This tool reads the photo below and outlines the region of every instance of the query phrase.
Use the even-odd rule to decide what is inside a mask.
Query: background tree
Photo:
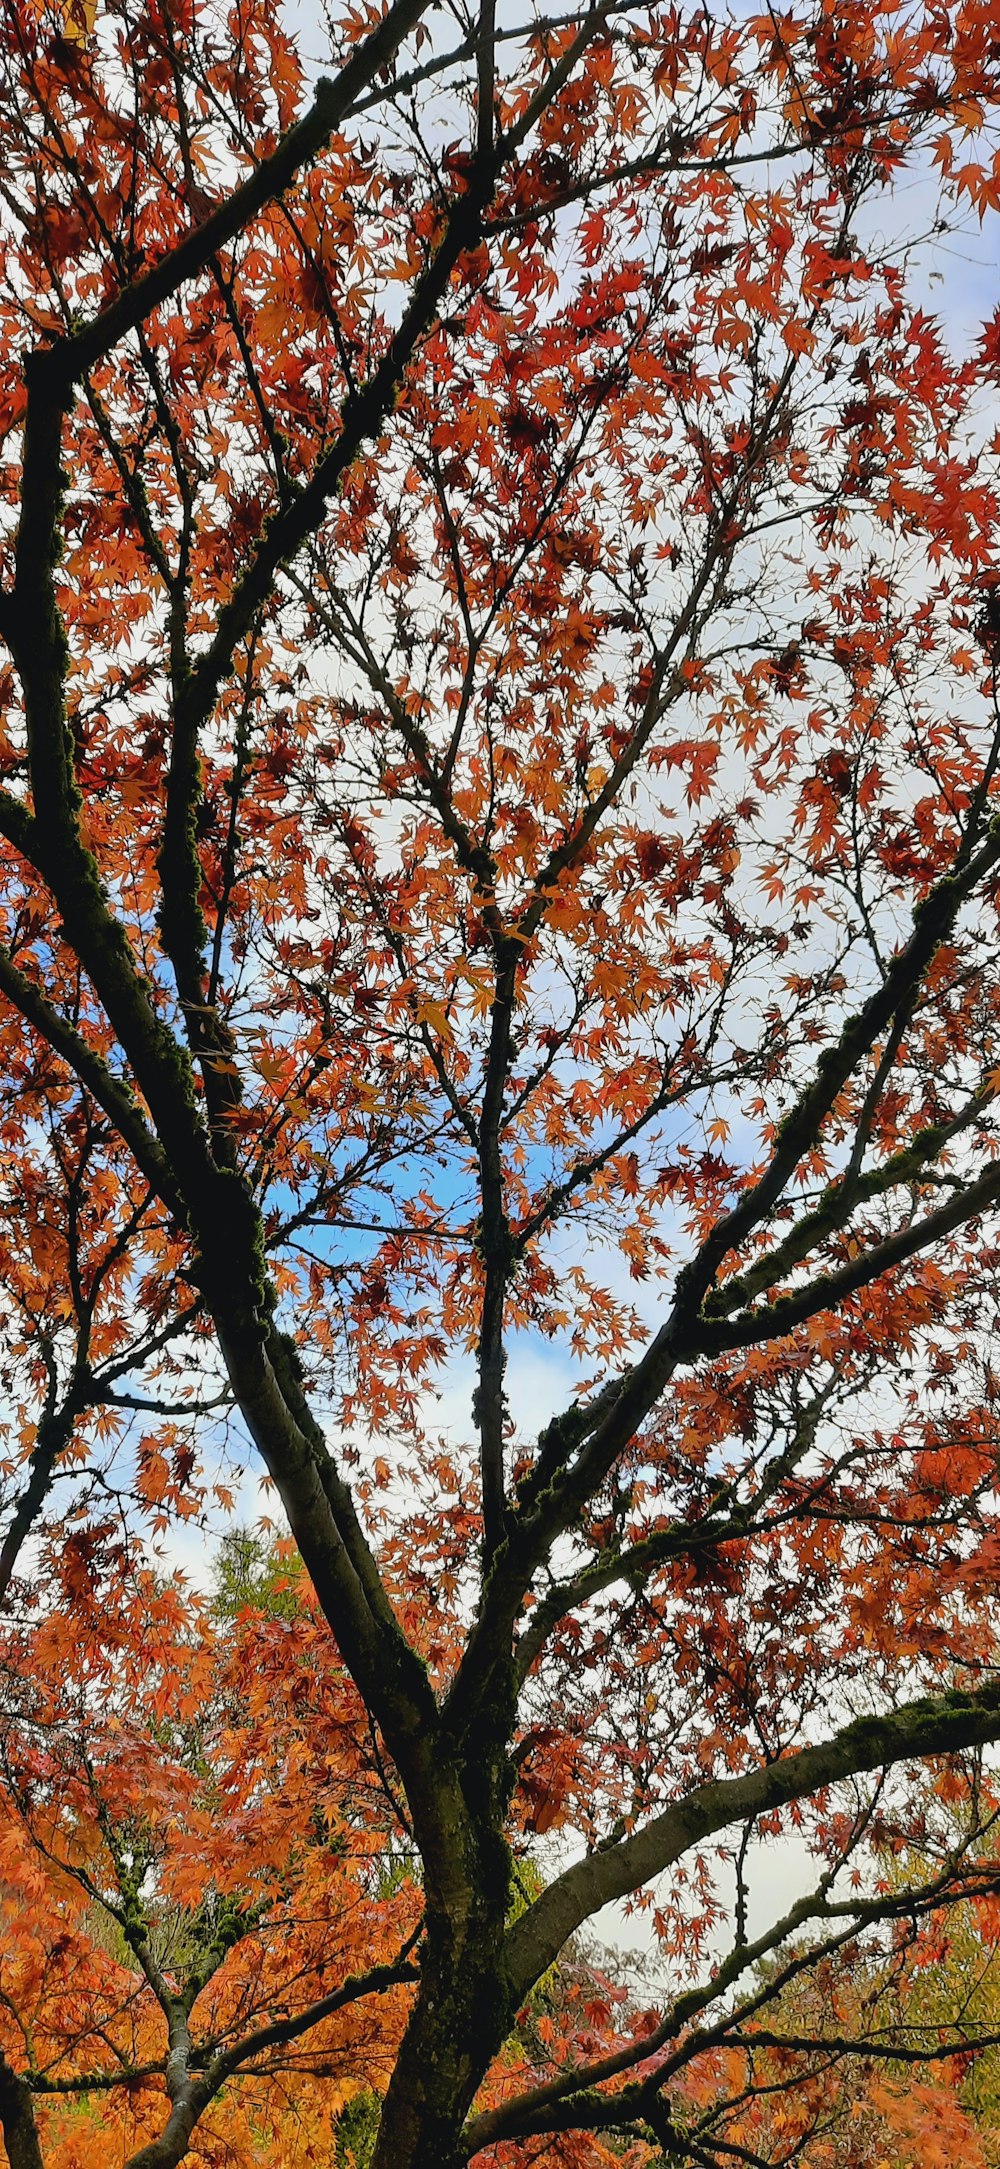
[[[0,1048],[6,1206],[0,1239],[6,1439],[1,1560],[10,1817],[64,1871],[84,1826],[159,2019],[160,2118],[132,2165],[171,2169],[230,2101],[206,2006],[151,1951],[141,1907],[175,1873],[101,1834],[154,1775],[147,1744],[120,1768],[106,1732],[177,1648],[178,1698],[139,1728],[165,1758],[163,1832],[183,1834],[187,1626],[165,1618],[154,1551],[177,1523],[225,1511],[234,1464],[263,1463],[315,1591],[316,1672],[345,1682],[344,1784],[370,1776],[407,1846],[422,1914],[393,1945],[395,1891],[362,1976],[346,1927],[340,1988],[304,1981],[288,2016],[336,1995],[405,2009],[373,2141],[373,2169],[444,2169],[474,2156],[728,2160],[744,2140],[691,2122],[695,2067],[751,2016],[759,1960],[794,1963],[969,1889],[960,1855],[901,1893],[872,1880],[866,1847],[920,1834],[924,1759],[969,1751],[1000,1734],[993,1638],[998,1015],[996,320],[958,354],[923,307],[920,235],[900,232],[907,180],[986,217],[998,204],[1000,43],[992,8],[807,6],[778,17],[604,4],[562,17],[344,9],[327,25],[328,72],[310,87],[273,8],[4,1],[0,428],[3,432]],[[685,1978],[658,2011],[518,2076],[517,2019],[577,1929],[601,1906],[642,1892]],[[213,1829],[186,1856],[185,1906],[265,1902],[287,1955],[282,1891]],[[12,2169],[43,2160],[27,2014],[9,1992],[0,2115]],[[791,1818],[817,1855],[814,1888],[764,1926],[750,1908],[754,1862]],[[346,1905],[376,1831],[352,1809],[328,1887]],[[712,1971],[720,1853],[733,1859],[732,1942]],[[283,1763],[260,1773],[278,1823],[300,1796]],[[33,1726],[72,1744],[34,1772],[18,1760]],[[432,1396],[446,1385],[466,1406],[442,1438]],[[136,2074],[107,2043],[107,2092]],[[518,1905],[518,1861],[542,1863]]]
[[[80,2169],[95,2159],[158,2159],[165,2057],[194,2062],[203,2115],[193,2145],[197,2162],[254,2162],[264,2132],[273,2164],[332,2158],[340,2109],[382,2086],[404,2020],[398,1990],[414,1973],[406,1958],[419,1917],[419,1893],[406,1867],[350,1684],[331,1658],[323,1623],[286,1588],[229,1616],[199,1604],[183,1586],[143,1578],[82,1638],[56,1615],[22,1630],[3,1725],[4,2009],[35,2097],[43,2160],[59,2169]]]
[[[899,1891],[942,1877],[943,1904],[925,1913],[897,1914],[814,1965],[805,1944],[791,1966],[769,1961],[761,1968],[756,2006],[716,2051],[714,2066],[698,2070],[696,2111],[704,2133],[739,2134],[753,2153],[837,2166],[864,2159],[901,2169],[954,2160],[982,2165],[995,2163],[1000,2151],[1000,2120],[997,2113],[997,1906],[990,1878],[996,1809],[987,1775],[973,1764],[958,1783],[954,1767],[942,1768],[925,1807],[925,1829],[931,1850],[914,1860],[911,1848],[889,1852],[882,1862],[883,1887]],[[977,1871],[977,1856],[988,1865],[985,1879]],[[961,1877],[967,1878],[968,1897],[959,1896]],[[968,1843],[971,1819],[979,1833]]]

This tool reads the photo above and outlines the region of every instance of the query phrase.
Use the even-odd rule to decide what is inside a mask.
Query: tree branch
[[[430,0],[395,0],[375,29],[354,51],[336,79],[319,78],[311,109],[289,129],[269,158],[220,205],[157,263],[83,326],[55,344],[51,351],[61,383],[67,390],[180,287],[209,266],[214,257],[291,184],[301,167],[322,150],[376,76],[391,63],[400,45],[426,11]]]
[[[551,1963],[570,1934],[602,1906],[641,1887],[698,1844],[725,1827],[825,1789],[840,1780],[912,1759],[944,1754],[1000,1738],[1000,1679],[974,1693],[957,1692],[904,1704],[881,1715],[856,1719],[820,1745],[804,1748],[740,1777],[714,1781],[695,1789],[634,1834],[593,1853],[561,1874],[510,1929],[507,1939],[507,1967],[513,1991],[519,2002]]]

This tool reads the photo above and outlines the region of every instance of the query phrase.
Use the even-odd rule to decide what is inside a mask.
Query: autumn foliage
[[[0,7],[0,1604],[0,2125],[11,2169],[332,2163],[343,2169],[838,2162],[833,2125],[956,2158],[964,2067],[996,2030],[956,1992],[933,2020],[908,2018],[898,1981],[969,1906],[987,1942],[999,1878],[990,1754],[1000,1729],[996,1632],[1000,787],[999,311],[969,333],[949,313],[956,257],[1000,210],[1000,14],[992,1],[807,0],[782,12],[607,2],[573,11],[343,6],[297,46],[277,8],[250,0],[2,0]],[[609,1903],[640,1913],[658,1954],[644,1987],[615,1982],[580,1932]]]

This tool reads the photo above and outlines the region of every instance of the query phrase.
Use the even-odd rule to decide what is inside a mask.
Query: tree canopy
[[[332,5],[319,73],[262,0],[2,0],[0,316],[0,1221],[2,1898],[0,2116],[10,2169],[70,2169],[104,2147],[132,2169],[336,2158],[378,2168],[785,2160],[793,2143],[775,2116],[741,2117],[762,2003],[842,1950],[882,1951],[997,1883],[988,1745],[1000,1736],[995,1630],[1000,1029],[999,311],[968,342],[932,314],[965,229],[1000,207],[1000,15],[992,1],[807,0],[782,12],[605,0],[577,9]],[[649,2007],[608,1996],[571,1941],[605,1905],[645,1906],[674,1976]],[[229,1549],[216,1595],[177,1574],[178,1536],[213,1542],[250,1470],[266,1471],[285,1550]],[[816,1874],[770,1918],[752,1896],[762,1851],[794,1827]]]

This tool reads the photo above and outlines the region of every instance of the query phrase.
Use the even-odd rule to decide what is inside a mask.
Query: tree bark
[[[429,1899],[419,1987],[385,2098],[371,2169],[457,2169],[464,2158],[459,2136],[487,2069],[508,2035],[515,2008],[504,1955],[511,1886],[510,1853],[502,1832],[511,1776],[506,1751],[497,1736],[500,1704],[450,1768],[450,1783],[440,1796],[441,1840],[450,1870],[444,1901]]]
[[[9,2169],[44,2169],[30,2089],[24,2079],[17,2074],[4,2058],[0,2058],[0,2122]]]
[[[459,2169],[465,2157],[458,2138],[484,2075],[508,2032],[511,2016],[498,1963],[495,1930],[481,1941],[470,1921],[470,1936],[463,1948],[438,1961],[430,1957],[384,2100],[371,2169]]]

